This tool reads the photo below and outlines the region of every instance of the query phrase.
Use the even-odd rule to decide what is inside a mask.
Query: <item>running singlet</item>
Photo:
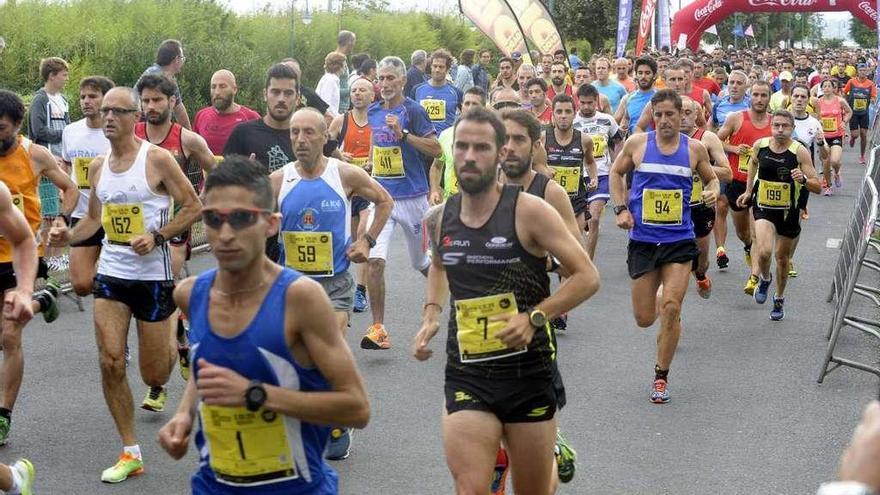
[[[554,375],[555,339],[548,325],[537,330],[527,347],[509,349],[495,335],[506,326],[504,322],[489,320],[496,315],[513,315],[533,307],[549,296],[549,280],[546,270],[546,258],[533,256],[521,244],[517,236],[514,214],[521,189],[517,186],[504,186],[498,203],[492,215],[484,225],[476,229],[465,226],[460,219],[462,195],[453,195],[446,203],[443,214],[438,251],[446,270],[450,293],[450,314],[447,345],[447,374],[452,370],[476,376],[483,380],[535,377],[550,378]]]
[[[41,205],[37,190],[38,180],[33,171],[29,151],[32,141],[22,136],[17,136],[18,144],[13,152],[7,155],[0,155],[0,179],[7,187],[11,194],[13,206],[19,209],[24,215],[32,231],[36,233],[41,223]],[[0,236],[0,263],[10,263],[13,259],[12,245]]]
[[[441,148],[442,154],[438,159],[443,165],[443,194],[444,200],[453,194],[458,193],[458,180],[454,170],[453,149],[452,151],[454,132],[454,128],[449,128],[440,133],[438,138]]]
[[[730,96],[725,96],[718,101],[716,105],[713,106],[713,111],[712,120],[717,128],[720,128],[725,122],[730,113],[746,110],[750,107],[750,100],[748,96],[744,97],[740,102],[733,102],[730,100]]]
[[[545,146],[548,166],[555,171],[554,180],[573,198],[578,198],[586,195],[586,188],[584,178],[584,151],[582,147],[582,141],[581,132],[573,129],[571,141],[564,146],[557,142],[554,129],[549,129],[546,134],[546,142]]]
[[[844,129],[842,123],[843,111],[839,100],[836,96],[829,102],[823,97],[819,99],[819,118],[825,138],[843,137]]]
[[[127,171],[115,173],[110,168],[112,153],[108,151],[94,192],[102,204],[101,222],[105,232],[102,249],[98,264],[97,273],[127,280],[154,281],[165,281],[174,280],[171,272],[170,251],[167,243],[157,247],[148,254],[141,256],[131,248],[130,243],[135,237],[155,231],[168,224],[171,214],[170,210],[171,200],[170,196],[157,194],[150,188],[147,178],[146,156],[152,144],[144,140],[134,161]]]
[[[693,173],[692,186],[692,190],[690,196],[689,203],[692,207],[704,204],[702,197],[703,185],[701,177],[698,173]],[[706,131],[704,128],[696,128],[691,138],[700,142]]]
[[[629,117],[628,129],[629,135],[633,134],[637,123],[643,112],[647,104],[655,93],[657,89],[653,88],[651,90],[645,91],[640,90],[630,93],[627,99],[627,114]]]
[[[694,238],[693,225],[691,219],[689,201],[692,189],[693,173],[690,163],[688,136],[679,133],[679,146],[672,155],[664,155],[656,144],[656,131],[647,133],[645,153],[641,163],[634,169],[633,178],[628,207],[634,220],[634,225],[630,232],[630,238],[637,241],[661,244],[672,243]]]
[[[546,188],[551,179],[546,176],[542,174],[536,173],[528,188],[524,190],[527,193],[536,196],[545,200]]]
[[[350,226],[351,204],[344,190],[340,176],[339,166],[344,166],[336,159],[328,157],[325,169],[320,177],[312,179],[303,179],[292,162],[283,167],[283,177],[278,199],[279,210],[282,216],[281,226],[279,263],[311,277],[329,277],[347,272],[350,262],[345,253],[351,242]]]
[[[739,130],[728,138],[728,143],[733,146],[737,146],[743,144],[751,148],[759,139],[771,136],[772,131],[769,118],[765,127],[759,128],[755,126],[750,117],[750,111],[742,111],[743,120]],[[746,154],[728,153],[728,157],[729,165],[732,171],[734,181],[745,183],[748,179],[749,161],[754,150]]]
[[[409,131],[411,135],[425,137],[435,135],[434,129],[424,108],[411,99],[405,98],[402,103],[391,109],[383,108],[383,102],[375,102],[369,107],[368,114],[369,125],[372,130],[372,175],[389,193],[395,199],[402,199],[420,197],[428,194],[428,181],[421,153],[410,143],[397,138],[396,134],[386,125],[386,116],[390,114],[398,117],[401,128]]]
[[[210,406],[200,401],[198,407],[199,422],[195,440],[200,459],[199,468],[192,478],[193,493],[199,495],[222,493],[228,495],[261,494],[272,495],[337,494],[337,474],[323,461],[323,453],[329,437],[329,427],[310,424],[263,408],[253,413],[244,407]],[[199,275],[192,288],[189,313],[194,377],[199,378],[199,359],[230,369],[250,380],[258,380],[265,384],[306,392],[325,392],[331,389],[330,384],[316,368],[305,368],[298,365],[286,342],[284,328],[287,290],[301,275],[284,267],[270,288],[253,320],[235,337],[220,336],[213,332],[209,320],[210,292],[217,272],[214,268]]]
[[[351,111],[345,113],[339,141],[341,151],[345,152],[352,156],[352,163],[362,168],[366,166],[369,156],[371,141],[371,130],[368,123],[363,126],[358,126]]]
[[[171,152],[183,172],[188,175],[189,171],[188,159],[183,148],[182,139],[182,126],[176,123],[173,123],[168,133],[161,142],[154,144]],[[135,134],[138,138],[149,141],[146,130],[146,122],[137,122],[135,128]]]
[[[463,96],[462,91],[450,84],[445,84],[439,87],[433,87],[429,81],[416,86],[414,90],[414,100],[418,102],[425,110],[437,135],[454,124],[457,111],[463,100]]]
[[[792,139],[796,140],[802,143],[805,147],[809,149],[812,160],[814,157],[815,144],[820,141],[824,142],[821,124],[815,117],[809,115],[804,118],[799,118],[795,117],[795,124]]]
[[[599,176],[606,176],[609,174],[611,162],[610,156],[612,143],[611,139],[618,135],[619,129],[618,125],[612,116],[608,114],[597,111],[593,117],[584,117],[579,114],[575,117],[573,127],[580,132],[588,134],[591,138],[593,143],[593,157],[596,163]]]
[[[861,82],[857,79],[851,79],[845,87],[843,93],[847,95],[847,100],[851,107],[854,114],[863,114],[868,113],[870,104],[873,98],[876,94],[876,87],[870,79]]]
[[[758,168],[752,204],[764,209],[792,210],[793,213],[797,208],[798,200],[802,186],[791,177],[791,171],[799,166],[797,151],[801,144],[797,141],[793,140],[790,146],[781,153],[774,152],[770,147],[770,138],[764,138],[760,142],[757,152]]]
[[[76,206],[72,214],[72,218],[82,218],[87,215],[89,199],[91,191],[88,176],[89,166],[93,159],[99,155],[106,153],[110,148],[109,140],[105,137],[101,128],[89,128],[84,118],[65,127],[62,138],[61,155],[62,159],[71,164],[70,176],[78,188],[79,195]]]

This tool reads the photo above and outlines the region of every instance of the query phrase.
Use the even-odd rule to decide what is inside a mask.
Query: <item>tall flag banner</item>
[[[737,23],[733,28],[732,33],[734,36],[739,37],[744,37],[745,35],[744,30],[741,24]]]
[[[635,55],[640,56],[650,33],[652,23],[657,0],[643,0],[639,23],[639,30],[637,36]]]
[[[625,54],[626,46],[629,36],[632,12],[632,0],[619,0],[617,38],[616,57],[619,58]]]
[[[537,50],[542,54],[551,54],[560,49],[565,50],[562,38],[551,15],[540,0],[507,0],[508,4],[531,47]]]
[[[878,40],[878,53],[877,64],[875,68],[875,77],[874,79],[875,85],[880,85],[880,16],[878,16],[877,21],[877,27],[876,25]],[[877,0],[876,5],[877,12],[880,12],[880,0]],[[873,128],[873,121],[870,126]]]
[[[704,31],[707,33],[708,33],[712,34],[716,36],[720,36],[718,34],[717,27],[714,25],[711,26]]]
[[[754,37],[754,33],[752,25],[751,24],[745,29],[744,34],[744,36],[749,37]]]
[[[503,0],[459,0],[459,7],[462,14],[472,21],[474,25],[495,43],[501,53],[509,57],[515,52],[522,54],[525,63],[531,63],[528,48],[524,39],[523,32],[507,2]]]
[[[657,0],[659,3],[657,7],[658,27],[658,44],[659,48],[667,47],[671,49],[672,47],[670,27],[670,9],[669,0]]]

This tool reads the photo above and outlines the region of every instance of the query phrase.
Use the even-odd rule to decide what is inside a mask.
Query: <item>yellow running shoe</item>
[[[753,296],[756,289],[758,285],[759,281],[758,277],[755,275],[750,275],[748,281],[744,287],[744,293],[750,296]]]
[[[160,387],[150,387],[142,403],[142,407],[143,409],[155,412],[160,412],[164,411],[165,403],[167,399],[167,393],[164,387],[158,386]]]
[[[101,477],[102,482],[109,483],[118,483],[124,481],[130,476],[136,476],[142,474],[144,471],[143,461],[124,451],[115,465],[104,470]]]
[[[387,332],[382,324],[376,323],[371,325],[362,339],[360,347],[364,349],[377,350],[386,350],[391,348],[391,344]]]
[[[16,461],[10,468],[18,473],[21,481],[20,491],[21,495],[33,495],[33,485],[35,477],[35,469],[32,463],[27,459],[23,458]]]

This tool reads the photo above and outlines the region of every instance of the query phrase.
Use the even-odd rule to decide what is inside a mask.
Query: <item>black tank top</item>
[[[788,148],[779,154],[770,148],[770,138],[762,138],[759,143],[757,155],[758,167],[753,204],[762,208],[773,209],[796,209],[799,196],[802,185],[794,180],[791,176],[791,171],[799,166],[797,155],[797,148],[802,145],[794,139]]]
[[[544,175],[537,172],[529,186],[525,191],[527,193],[544,199],[547,185],[551,179]]]
[[[581,132],[575,129],[570,142],[564,146],[558,143],[554,132],[551,128],[546,134],[546,142],[545,147],[547,155],[547,162],[550,167],[573,169],[577,170],[576,185],[568,182],[573,179],[575,175],[561,175],[561,171],[557,171],[556,179],[571,197],[580,197],[586,195],[586,187],[584,179],[585,173],[583,168],[584,154]]]
[[[547,298],[550,292],[545,258],[532,255],[521,244],[516,233],[514,212],[521,189],[514,186],[504,186],[498,203],[490,218],[482,227],[474,229],[466,226],[460,221],[461,195],[453,195],[446,201],[440,232],[440,245],[437,250],[445,267],[450,291],[450,315],[447,345],[447,372],[453,370],[486,378],[552,377],[554,372],[555,340],[549,326],[537,330],[525,352],[508,349],[496,349],[481,356],[467,353],[460,347],[458,317],[474,326],[481,317],[475,310],[475,298],[501,297],[493,303],[512,312],[509,295],[514,297],[517,312],[524,312]],[[480,333],[490,337],[492,332],[480,326]]]

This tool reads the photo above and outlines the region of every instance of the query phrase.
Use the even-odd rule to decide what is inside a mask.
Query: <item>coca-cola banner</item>
[[[670,29],[669,0],[658,0],[657,10],[658,26],[657,25],[658,47],[661,48],[665,47],[672,48]]]
[[[565,49],[561,36],[552,17],[540,0],[508,0],[509,5],[531,47],[538,50],[542,54],[553,54],[556,50]]]
[[[635,54],[637,57],[641,55],[650,32],[657,0],[643,0],[642,5],[639,22],[639,27],[636,44]]]
[[[877,28],[877,10],[870,0],[697,0],[685,6],[674,15],[672,26],[672,39],[679,39],[683,34],[686,38],[688,48],[694,50],[698,49],[702,33],[709,27],[717,24],[735,12],[804,12],[847,11],[873,29]]]
[[[522,54],[526,61],[529,61],[529,54],[522,30],[517,21],[510,7],[505,0],[468,0],[459,2],[460,11],[474,23],[486,36],[490,38],[504,55],[509,57],[515,52]]]
[[[617,40],[616,55],[618,58],[624,55],[629,36],[632,12],[632,0],[619,0]]]

